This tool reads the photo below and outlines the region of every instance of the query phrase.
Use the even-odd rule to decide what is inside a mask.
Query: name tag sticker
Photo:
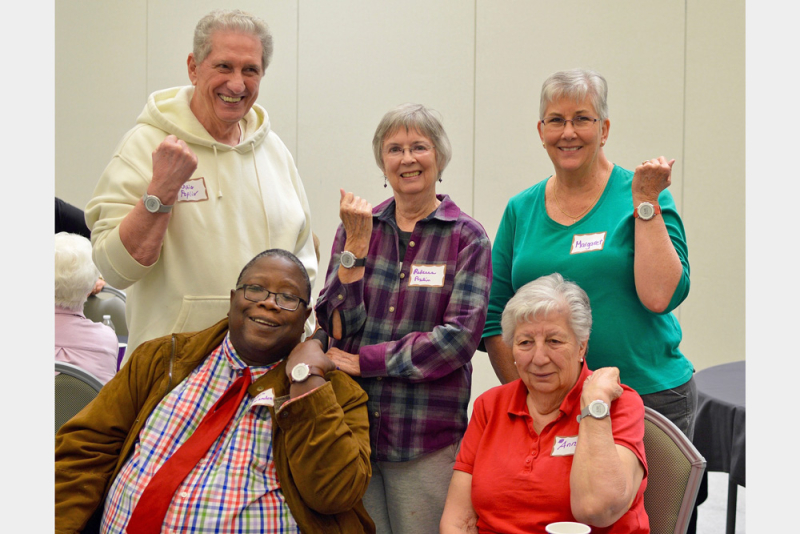
[[[578,436],[556,436],[551,456],[567,456],[574,455],[577,446]]]
[[[443,287],[446,269],[446,264],[436,265],[424,265],[412,264],[409,279],[409,287]]]
[[[274,406],[275,397],[273,388],[269,388],[256,396],[252,403],[253,405]]]
[[[573,238],[570,254],[575,254],[594,251],[598,251],[603,249],[605,244],[606,232],[590,234],[576,235]]]
[[[181,187],[177,201],[180,202],[195,202],[208,200],[207,192],[203,176],[198,178],[197,178],[186,181]]]

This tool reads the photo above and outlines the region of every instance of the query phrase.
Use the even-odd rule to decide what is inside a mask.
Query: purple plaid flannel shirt
[[[470,361],[478,345],[485,321],[492,275],[490,241],[482,225],[466,214],[446,195],[436,195],[442,202],[433,213],[416,224],[404,258],[399,258],[399,241],[394,199],[389,199],[373,209],[373,228],[363,279],[351,284],[340,283],[338,276],[339,259],[344,246],[345,233],[341,224],[337,231],[324,287],[315,308],[319,325],[330,334],[332,311],[338,310],[342,319],[343,340],[331,340],[331,345],[359,356],[362,377],[355,377],[368,394],[372,459],[379,461],[407,461],[457,442],[462,437],[467,425],[467,409],[470,395],[472,367]],[[444,266],[444,281],[441,287],[414,286],[411,282],[411,266]]]

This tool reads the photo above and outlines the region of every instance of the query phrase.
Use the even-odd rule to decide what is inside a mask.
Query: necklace
[[[599,199],[603,192],[604,188],[605,187],[601,188],[600,193],[588,207],[582,213],[577,216],[573,216],[565,212],[560,205],[557,196],[557,188],[558,180],[556,177],[555,180],[553,190],[553,195],[556,202],[557,207],[561,213],[573,220],[575,222],[581,219],[585,214],[589,212]]]

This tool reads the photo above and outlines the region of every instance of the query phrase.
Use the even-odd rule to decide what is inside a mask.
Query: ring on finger
[[[646,160],[642,162],[642,165],[644,165],[650,162],[648,161],[650,160]]]

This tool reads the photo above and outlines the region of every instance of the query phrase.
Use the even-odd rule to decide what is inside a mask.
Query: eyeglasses
[[[569,120],[562,117],[550,117],[542,120],[541,122],[546,130],[553,131],[559,131],[563,130],[568,122],[572,122],[573,129],[578,130],[584,130],[588,128],[598,121],[600,119],[579,115]]]
[[[243,284],[236,287],[236,290],[244,289],[244,298],[253,302],[261,302],[267,300],[270,295],[274,295],[276,305],[281,308],[288,311],[293,311],[297,310],[301,302],[308,307],[308,302],[301,298],[291,294],[272,292],[258,285],[251,285]]]
[[[393,159],[398,159],[402,158],[407,150],[410,152],[411,156],[415,158],[427,155],[434,148],[425,144],[417,143],[408,148],[397,145],[390,146],[384,150],[384,156]]]

